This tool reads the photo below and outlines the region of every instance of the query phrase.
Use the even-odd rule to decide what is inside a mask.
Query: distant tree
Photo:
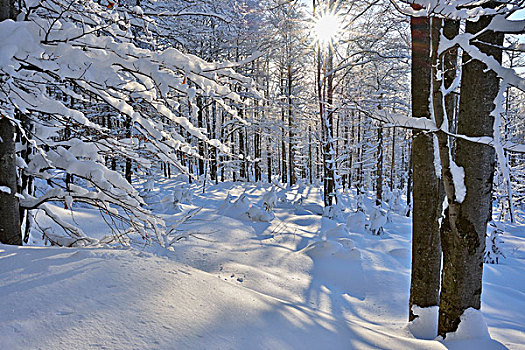
[[[140,8],[135,8],[124,16],[93,1],[46,0],[35,6],[22,2],[22,13],[26,22],[0,21],[1,32],[0,43],[13,48],[3,58],[0,68],[0,112],[6,125],[2,132],[12,132],[8,125],[16,124],[19,136],[32,144],[35,150],[27,160],[16,164],[24,174],[45,181],[44,194],[38,197],[26,191],[16,194],[16,179],[13,190],[1,192],[2,199],[10,196],[9,210],[2,210],[2,214],[15,225],[17,220],[10,214],[18,213],[15,194],[20,197],[20,206],[26,210],[39,209],[62,228],[65,235],[51,239],[54,243],[67,245],[91,243],[96,241],[85,235],[80,228],[63,221],[47,203],[54,201],[86,203],[127,224],[128,230],[147,237],[151,231],[160,234],[164,222],[144,208],[144,202],[137,192],[122,175],[108,168],[104,156],[109,155],[130,159],[149,168],[153,159],[170,164],[186,174],[188,169],[178,161],[178,151],[195,158],[199,157],[198,148],[188,142],[188,135],[229,155],[231,150],[218,140],[209,138],[204,130],[193,124],[197,95],[207,95],[227,113],[239,119],[235,106],[243,103],[240,97],[233,89],[233,84],[239,85],[257,95],[252,80],[237,73],[231,68],[236,64],[211,63],[173,48],[155,51],[135,45],[136,35],[130,35],[135,24],[147,20]],[[126,134],[124,138],[98,123],[105,119],[92,114],[97,105],[103,105],[125,121]],[[16,169],[13,159],[2,168],[11,180]],[[80,179],[77,183],[63,183],[55,180],[59,174]],[[29,128],[16,117],[22,113],[34,127]],[[23,48],[19,45],[21,36],[25,40]],[[71,98],[82,102],[71,105]],[[124,171],[129,181],[130,172]],[[161,244],[163,238],[156,236]],[[4,152],[11,152],[11,147]]]

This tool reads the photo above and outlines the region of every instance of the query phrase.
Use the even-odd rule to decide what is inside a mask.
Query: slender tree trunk
[[[267,177],[268,183],[271,183],[272,181],[272,140],[271,136],[268,136],[266,142],[267,162]]]
[[[434,148],[433,136],[426,133],[418,132],[413,136],[411,160],[412,164],[413,206],[412,222],[413,226],[412,239],[412,258],[411,281],[409,304],[409,320],[413,320],[418,317],[413,311],[413,306],[424,308],[438,305],[439,301],[441,258],[440,228],[439,221],[443,199],[443,190],[434,163]],[[430,118],[429,102],[431,91],[431,66],[430,62],[431,30],[430,19],[426,17],[412,17],[411,22],[412,46],[412,116],[418,118]]]
[[[380,206],[382,202],[383,184],[383,155],[384,157],[383,150],[383,128],[379,125],[378,132],[378,155],[377,167],[376,190],[376,205]]]
[[[357,153],[357,161],[359,166],[356,170],[357,174],[356,179],[356,184],[358,188],[362,187],[363,185],[363,142],[361,123],[361,114],[362,113],[358,112],[357,135],[357,142],[358,146]]]
[[[443,222],[442,234],[443,248],[443,271],[438,330],[438,334],[445,337],[448,332],[456,331],[462,314],[468,308],[480,309],[481,303],[483,260],[487,223],[491,217],[491,202],[493,179],[495,164],[495,151],[491,146],[475,143],[459,138],[456,142],[455,164],[464,169],[464,178],[466,194],[463,200],[457,198],[458,188],[453,187],[454,183],[449,168],[443,168],[443,173],[448,179],[447,195],[449,202],[448,216]],[[491,113],[495,108],[494,102],[499,92],[499,79],[493,71],[486,71],[487,66],[464,53],[462,59],[464,63],[461,81],[461,94],[458,121],[458,133],[472,137],[492,137],[494,119]],[[501,64],[504,34],[488,31],[478,36],[476,44],[481,51],[493,57]],[[474,34],[484,29],[491,21],[491,16],[483,16],[476,22],[467,21],[465,32]],[[486,6],[493,7],[500,3],[491,2]]]
[[[204,165],[205,153],[205,145],[203,141],[199,140],[198,143],[198,150],[200,157],[198,160],[198,176],[202,176],[203,175],[205,170],[204,169],[205,163]],[[203,128],[204,112],[204,105],[203,98],[202,96],[198,96],[196,100],[198,112],[197,113],[197,124],[199,128]]]
[[[289,173],[289,184],[293,186],[296,182],[295,166],[294,151],[294,123],[293,116],[292,93],[292,71],[291,64],[288,64],[287,79],[287,87],[288,113],[288,120],[289,138],[288,147]]]
[[[130,184],[132,181],[132,159],[130,158],[126,158],[125,165],[125,178]],[[126,138],[131,139],[132,135],[132,126],[131,117],[127,116],[125,120],[124,127],[125,125]]]
[[[333,61],[333,49],[330,47],[324,60],[326,60],[322,70],[318,68],[319,72],[318,74],[320,81],[319,88],[321,92],[320,109],[324,133],[323,146],[324,172],[324,205],[327,207],[337,203],[335,180],[336,181],[335,147],[334,143],[333,110],[333,73],[326,77],[326,72],[332,71]],[[320,60],[324,58],[319,55]]]
[[[254,134],[254,145],[255,157],[256,161],[254,164],[254,171],[255,181],[257,182],[261,181],[261,153],[262,155],[261,148],[261,137],[260,128],[258,127]]]
[[[235,154],[235,132],[232,131],[231,134],[231,146],[232,154]],[[237,178],[235,166],[232,166],[232,178],[233,182],[237,182]],[[230,157],[230,160],[233,160],[233,157]]]
[[[239,154],[242,155],[242,159],[240,163],[240,168],[239,173],[240,181],[247,181],[246,162],[247,156],[245,140],[245,128],[240,128],[239,131]]]
[[[395,126],[392,130],[392,149],[391,158],[390,177],[390,190],[393,191],[394,189],[395,183],[394,179],[395,175],[395,159],[396,139],[396,130]]]
[[[218,177],[217,172],[218,174],[217,164],[218,152],[216,147],[211,147],[210,158],[210,177],[212,181],[215,181],[216,185],[218,182]],[[217,136],[216,133],[217,127],[216,129],[217,119],[217,112],[216,103],[214,100],[212,103],[212,108],[210,122],[208,127],[209,133],[214,140]]]
[[[281,177],[282,175],[281,182],[286,184],[288,181],[287,165],[286,144],[286,131],[285,112],[285,108],[284,103],[281,107]],[[284,81],[283,77],[283,73],[281,72],[280,82],[281,86],[281,93],[285,93]]]

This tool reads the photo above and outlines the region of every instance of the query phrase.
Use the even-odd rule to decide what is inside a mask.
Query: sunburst
[[[341,34],[343,27],[343,23],[341,15],[335,12],[326,11],[320,13],[313,18],[313,24],[311,33],[314,38],[315,42],[321,46],[325,47],[333,44],[338,38]]]

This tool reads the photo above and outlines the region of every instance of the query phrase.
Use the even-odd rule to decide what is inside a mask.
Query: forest
[[[71,0],[0,0],[0,349],[518,349],[525,344],[525,3],[521,0]]]

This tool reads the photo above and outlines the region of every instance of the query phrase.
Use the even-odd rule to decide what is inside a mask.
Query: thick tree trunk
[[[433,136],[419,131],[413,136],[411,159],[412,166],[413,204],[412,222],[413,226],[412,239],[412,259],[411,282],[409,304],[409,320],[413,320],[418,317],[413,311],[413,306],[424,307],[438,306],[439,300],[441,257],[439,220],[443,198],[443,190],[434,165],[434,157]],[[430,52],[431,37],[430,28],[430,19],[426,17],[412,17],[411,22],[412,46],[412,117],[430,119],[429,101],[431,90],[431,75]]]
[[[0,21],[2,21],[8,19],[15,19],[16,17],[16,11],[15,0],[0,0]]]
[[[7,118],[0,116],[0,186],[4,186],[0,193],[0,211],[1,215],[0,226],[0,242],[4,244],[22,245],[22,238],[20,224],[20,217],[18,199],[15,195],[17,191],[16,159],[14,138],[15,134],[15,128]]]
[[[8,119],[0,114],[0,186],[5,187],[0,192],[0,243],[16,245],[22,245],[22,237],[20,223],[20,215],[18,199],[15,195],[17,191],[16,157],[15,150],[15,128]],[[0,21],[8,19],[14,19],[16,16],[16,8],[13,0],[0,0]]]
[[[458,191],[457,187],[452,191],[446,191],[449,198],[448,220],[444,220],[442,233],[443,249],[443,274],[439,317],[438,334],[445,337],[448,332],[456,331],[462,314],[468,308],[480,309],[481,303],[483,260],[487,222],[491,219],[491,202],[493,178],[495,163],[495,150],[490,146],[471,142],[457,138],[455,163],[463,168],[466,191],[465,199],[457,201],[450,196]],[[494,119],[490,114],[495,108],[494,102],[499,90],[499,79],[493,71],[486,71],[487,66],[464,53],[458,123],[458,133],[472,137],[492,136]],[[501,64],[504,34],[487,31],[478,37],[478,48],[486,54],[492,56]],[[483,16],[476,22],[466,22],[466,33],[478,33],[491,22],[491,16]]]

